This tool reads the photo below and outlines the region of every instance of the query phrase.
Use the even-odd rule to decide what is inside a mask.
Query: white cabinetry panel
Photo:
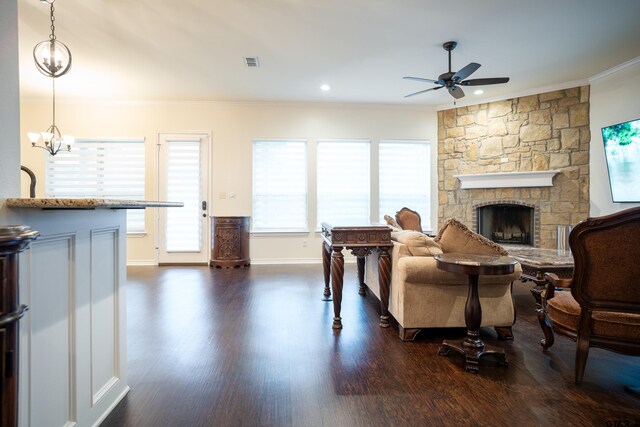
[[[91,231],[91,375],[92,406],[96,404],[109,390],[116,383],[119,376],[118,356],[118,343],[117,338],[119,333],[117,319],[118,305],[118,238],[117,229],[106,229]]]
[[[27,323],[30,333],[28,362],[30,374],[28,389],[30,405],[30,425],[35,426],[62,426],[75,422],[75,354],[75,279],[73,270],[75,239],[73,234],[40,238],[32,243],[30,253],[30,265],[31,281],[27,304],[30,308]],[[40,363],[43,356],[47,363]],[[46,268],[34,268],[34,266],[46,266]]]

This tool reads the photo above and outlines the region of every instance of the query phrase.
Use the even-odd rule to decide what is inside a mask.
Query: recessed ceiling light
[[[474,91],[475,96],[476,95],[480,95],[484,93],[485,92],[481,89],[478,89]]]
[[[324,84],[319,88],[323,91],[325,91],[325,92],[330,90],[330,86],[328,84]]]

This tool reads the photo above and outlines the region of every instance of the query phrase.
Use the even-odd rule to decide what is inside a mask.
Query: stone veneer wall
[[[589,211],[589,150],[590,140],[589,113],[589,85],[569,89],[442,111],[438,111],[438,227],[449,217],[456,217],[472,229],[474,225],[475,207],[495,201],[535,206],[538,215],[535,247],[556,248],[557,225],[574,225],[587,218]],[[546,170],[561,170],[554,178],[552,187],[468,189],[461,190],[459,181],[454,175]],[[508,158],[508,162],[502,163],[502,158]]]

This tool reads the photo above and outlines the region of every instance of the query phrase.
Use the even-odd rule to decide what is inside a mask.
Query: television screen
[[[602,128],[602,134],[613,202],[619,203],[630,202],[640,202],[640,118]]]

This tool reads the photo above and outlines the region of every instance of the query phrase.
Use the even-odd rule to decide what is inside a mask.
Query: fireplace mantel
[[[561,171],[558,170],[551,170],[547,171],[508,172],[498,173],[473,174],[463,175],[454,175],[461,181],[460,189],[497,188],[530,187],[545,187],[552,186],[552,180],[555,175]]]

